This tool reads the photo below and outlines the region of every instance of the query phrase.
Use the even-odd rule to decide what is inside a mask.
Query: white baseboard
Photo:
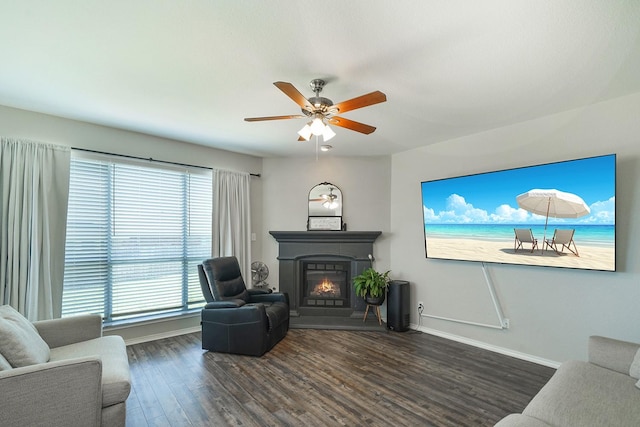
[[[519,359],[556,369],[560,366],[560,362],[542,358],[528,354],[501,347],[496,346],[464,337],[413,324],[410,324],[410,328],[416,330],[433,335],[479,348]]]
[[[201,331],[201,326],[195,326],[193,327],[176,330],[169,331],[161,333],[144,336],[125,340],[125,343],[127,346],[135,344],[163,339],[172,337]]]

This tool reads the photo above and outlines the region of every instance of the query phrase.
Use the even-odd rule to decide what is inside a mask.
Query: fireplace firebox
[[[350,269],[350,262],[336,261],[324,263],[325,262],[308,262],[304,261],[302,271],[303,276],[302,279],[303,288],[301,305],[312,307],[350,307],[350,291],[349,287]]]

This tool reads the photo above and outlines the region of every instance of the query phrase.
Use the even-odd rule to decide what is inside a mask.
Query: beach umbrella
[[[584,216],[590,213],[590,209],[580,196],[554,189],[533,189],[517,196],[516,200],[519,207],[532,213],[545,216],[545,226],[543,240],[543,245],[546,238],[547,225],[549,217],[560,218],[576,218]]]

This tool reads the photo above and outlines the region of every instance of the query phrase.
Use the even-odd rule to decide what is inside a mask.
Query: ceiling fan
[[[328,209],[335,209],[338,205],[336,201],[338,197],[334,192],[333,194],[334,188],[330,187],[329,190],[329,194],[320,194],[318,198],[313,199],[309,199],[309,201],[322,202],[322,206]]]
[[[320,97],[320,93],[326,83],[323,79],[315,79],[310,82],[310,86],[316,96],[306,99],[291,83],[278,81],[273,84],[300,106],[303,115],[291,115],[245,118],[244,120],[249,122],[275,120],[305,118],[312,119],[298,132],[300,141],[308,141],[312,135],[318,136],[322,135],[325,142],[336,135],[325,122],[341,127],[365,134],[369,134],[375,131],[375,127],[338,116],[340,114],[386,101],[386,95],[378,90],[358,97],[335,104],[328,98]]]

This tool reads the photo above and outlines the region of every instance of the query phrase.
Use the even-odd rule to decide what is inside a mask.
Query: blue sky
[[[532,189],[555,189],[575,194],[581,197],[592,210],[588,216],[570,220],[571,223],[613,224],[615,220],[615,155],[596,157],[515,169],[423,182],[422,191],[424,217],[425,223],[506,223],[511,224],[544,222],[544,216],[533,215],[519,208],[515,197]],[[568,221],[550,218],[550,223]]]

